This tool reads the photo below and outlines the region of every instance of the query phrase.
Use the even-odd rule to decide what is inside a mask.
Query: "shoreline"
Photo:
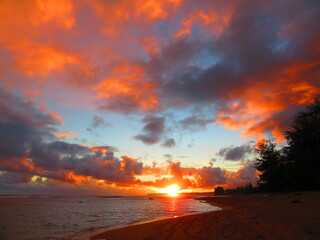
[[[110,231],[121,231],[126,229],[132,227],[143,225],[156,222],[163,221],[185,217],[215,212],[226,210],[223,208],[230,208],[227,206],[225,206],[218,204],[215,205],[208,201],[204,199],[205,203],[206,203],[214,207],[219,208],[214,210],[203,212],[190,213],[181,215],[173,216],[162,217],[160,218],[148,220],[140,222],[135,222],[127,224],[120,225],[107,227],[99,228],[95,230],[85,233],[80,234],[76,236],[70,238],[70,240],[89,240],[94,238],[95,236],[103,234]],[[199,199],[193,199],[196,201]]]
[[[306,192],[298,193],[293,193],[266,195],[262,194],[240,195],[233,195],[226,197],[204,198],[209,204],[222,208],[221,210],[182,216],[181,217],[158,220],[145,223],[141,223],[131,226],[109,230],[90,236],[89,239],[138,240],[146,239],[151,240],[161,240],[170,239],[175,240],[184,239],[186,240],[213,239],[284,239],[315,240],[320,239],[320,192]]]

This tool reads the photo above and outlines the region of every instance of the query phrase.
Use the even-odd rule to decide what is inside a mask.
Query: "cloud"
[[[246,155],[252,153],[253,153],[254,148],[252,145],[248,144],[243,144],[245,145],[237,146],[233,146],[222,148],[221,148],[217,154],[218,155],[222,157],[226,160],[233,161],[238,161],[243,160]]]
[[[157,68],[167,78],[161,89],[171,107],[176,101],[184,105],[217,105],[216,123],[221,124],[226,128],[241,131],[244,136],[261,138],[267,133],[271,133],[279,138],[286,119],[273,120],[274,116],[288,108],[297,108],[301,105],[312,102],[315,95],[320,93],[319,83],[316,77],[319,66],[319,61],[316,51],[308,47],[311,41],[313,46],[319,39],[319,35],[314,33],[315,22],[319,23],[318,4],[314,2],[307,4],[303,1],[296,1],[297,7],[290,8],[289,12],[283,5],[272,2],[266,3],[262,1],[250,2],[237,1],[232,4],[218,2],[212,6],[206,5],[207,13],[211,12],[228,18],[228,23],[218,32],[205,32],[202,24],[196,24],[192,27],[208,37],[199,38],[195,30],[186,32],[183,37],[171,42],[162,49],[162,55],[154,56],[149,63],[162,66]],[[194,9],[194,18],[200,18],[199,9]],[[198,122],[195,118],[191,118],[181,123]],[[266,19],[273,19],[273,21],[266,21]],[[298,15],[300,20],[294,18]],[[233,10],[228,10],[229,5]]]
[[[117,152],[118,150],[117,148],[110,146],[94,146],[96,147],[91,147],[90,150],[96,152],[100,152],[104,153],[111,152]]]
[[[102,180],[109,182],[121,184],[132,183],[136,181],[135,176],[142,173],[143,164],[135,159],[124,155],[119,159],[114,156],[113,147],[106,146],[88,147],[77,144],[73,144],[62,141],[58,141],[55,136],[55,128],[60,122],[54,114],[42,111],[32,102],[27,102],[0,88],[0,138],[7,141],[0,141],[0,171],[6,171],[2,178],[20,181],[23,179],[30,180],[30,178],[24,176],[34,175],[62,182],[77,183],[86,183],[91,181]],[[21,173],[21,180],[15,173]]]
[[[178,178],[182,178],[182,172],[181,163],[180,161],[174,162],[170,161],[167,169],[168,173],[172,175],[174,177],[180,179]]]
[[[167,161],[170,162],[172,161],[173,156],[170,154],[164,154],[163,158]]]
[[[182,158],[180,159],[184,158],[188,158],[188,156],[180,155],[182,156],[176,156],[176,158]]]
[[[21,173],[9,172],[0,172],[0,183],[6,183],[10,184],[17,183],[23,183],[30,182],[33,176],[34,175]]]
[[[301,106],[312,102],[315,95],[320,93],[318,77],[319,62],[318,53],[319,3],[315,1],[295,0],[295,4],[288,9],[288,1],[250,1],[216,2],[204,1],[196,6],[192,1],[145,1],[137,0],[131,1],[123,0],[115,2],[83,1],[77,2],[65,0],[55,4],[51,1],[23,1],[19,4],[9,1],[2,1],[0,8],[1,17],[7,24],[0,27],[1,41],[4,47],[1,52],[6,58],[5,71],[16,76],[9,81],[24,84],[31,81],[16,80],[24,78],[35,81],[64,81],[94,99],[98,109],[124,113],[157,113],[168,109],[194,107],[206,107],[215,110],[203,116],[192,115],[180,121],[182,129],[199,130],[215,119],[215,123],[227,128],[239,131],[246,137],[262,138],[271,133],[281,140],[281,134],[287,122],[286,114],[280,114],[288,109],[293,110],[287,114],[294,114]],[[89,24],[83,24],[83,19],[90,19]],[[153,141],[145,136],[140,136],[147,141]],[[11,16],[12,10],[17,13],[15,17]],[[96,42],[92,47],[89,42]],[[50,78],[55,73],[56,79]]]
[[[60,131],[55,134],[57,136],[55,137],[62,138],[69,138],[73,137],[78,134],[80,133],[73,131]]]
[[[152,80],[142,65],[127,63],[122,63],[116,66],[115,66],[110,76],[98,84],[95,88],[98,96],[102,99],[100,106],[102,108],[122,112],[129,112],[142,110],[149,111],[157,108],[158,102],[158,97],[156,92],[157,82]]]
[[[0,172],[0,194],[10,194],[15,195],[19,194],[40,195],[44,194],[49,195],[55,194],[66,195],[104,195],[107,193],[111,195],[123,195],[128,194],[128,190],[123,188],[115,188],[110,185],[103,184],[96,182],[94,182],[83,184],[72,183],[64,184],[47,179],[33,177],[30,182],[20,182],[15,179],[13,181],[9,181],[3,178],[8,178],[7,174],[11,175],[15,173],[5,173],[3,177],[2,177]],[[130,193],[134,194],[146,194],[146,192],[139,189],[136,190]],[[22,174],[17,172],[17,177]]]
[[[207,124],[211,123],[215,120],[213,119],[202,119],[194,115],[179,121],[179,124],[181,124],[182,129],[196,130],[198,129],[205,128]]]
[[[226,183],[226,175],[225,177],[226,171],[218,167],[214,167],[210,166],[211,167],[204,167],[200,170],[196,176],[197,182],[198,187],[210,187],[218,185],[221,185]]]
[[[1,20],[7,23],[0,26],[0,40],[3,50],[6,50],[14,60],[15,70],[23,73],[28,76],[45,76],[55,70],[62,70],[67,64],[80,64],[79,54],[72,52],[58,44],[53,43],[54,34],[56,37],[57,32],[65,32],[71,30],[76,24],[76,20],[74,14],[74,3],[70,0],[64,0],[57,2],[51,1],[35,1],[37,0],[14,2],[6,0],[1,1],[0,10]],[[48,37],[51,40],[43,40]],[[11,12],[15,12],[14,16]]]
[[[19,53],[16,58],[22,72],[29,76],[45,76],[55,70],[61,70],[68,64],[80,64],[80,58],[77,54],[64,52],[63,50],[56,48],[52,46],[42,46],[38,44],[34,43],[25,43],[18,46],[20,47],[15,50]]]
[[[258,173],[254,167],[254,163],[249,161],[241,164],[241,167],[235,171],[228,171],[219,167],[213,167],[214,162],[209,162],[209,166],[205,166],[201,168],[189,167],[183,167],[180,161],[174,161],[171,155],[167,159],[167,166],[162,168],[157,166],[151,167],[145,167],[143,170],[143,174],[155,174],[158,178],[154,181],[141,181],[139,184],[147,186],[165,187],[171,184],[178,184],[183,189],[193,189],[195,188],[205,190],[212,189],[218,186],[222,186],[226,188],[235,188],[240,186],[244,186],[250,183],[254,186],[256,186],[258,178]]]
[[[188,149],[189,148],[193,147],[194,143],[194,138],[192,138],[190,143],[188,144],[187,145]]]
[[[258,177],[258,171],[255,169],[254,164],[253,162],[247,162],[245,165],[236,172],[229,173],[228,176],[227,180],[227,184],[230,188],[234,188],[247,185],[247,184],[251,184],[254,186],[256,185],[259,178]]]
[[[194,112],[179,121],[178,130],[200,130],[212,122],[225,128],[241,132],[242,136],[259,139],[272,134],[281,142],[282,131],[289,125],[292,116],[306,104],[311,103],[316,95],[320,94],[319,71],[319,28],[320,18],[318,1],[295,0],[265,1],[202,1],[196,4],[192,1],[171,0],[161,1],[148,0],[92,1],[16,1],[2,0],[0,4],[0,19],[7,24],[0,25],[1,81],[11,88],[22,90],[29,96],[28,100],[16,97],[0,88],[0,137],[7,140],[0,143],[0,169],[17,173],[41,175],[70,182],[92,181],[99,178],[113,182],[134,182],[140,167],[139,163],[125,157],[116,158],[110,146],[91,147],[71,144],[56,138],[56,127],[63,122],[59,115],[51,113],[35,101],[36,96],[55,101],[60,95],[83,101],[74,101],[73,106],[80,107],[90,102],[100,110],[129,114],[151,114],[143,119],[144,126],[141,133],[133,138],[149,145],[161,143],[168,147],[174,145],[175,139],[165,135],[169,118],[159,117],[167,112],[178,109],[183,112],[196,108],[209,110],[202,113]],[[223,169],[205,168],[200,177],[198,169],[186,169],[180,166],[184,176],[193,176],[194,180],[181,180],[190,186],[201,185],[206,186],[208,182],[223,182]],[[243,146],[222,148],[220,153],[226,160],[235,161],[243,158],[250,151]],[[108,122],[96,115],[91,127],[101,127]],[[250,170],[246,168],[238,176],[243,176]],[[191,148],[194,144],[193,138],[187,146]],[[164,184],[168,179],[158,183]]]
[[[94,128],[100,128],[107,127],[111,126],[111,123],[107,122],[102,116],[94,116],[92,120],[91,127]]]
[[[8,0],[1,1],[0,8],[1,18],[6,19],[6,25],[2,25],[0,29],[2,37],[1,40],[7,44],[11,41],[14,45],[19,39],[23,39],[41,35],[41,32],[57,28],[60,29],[70,29],[74,27],[76,23],[73,3],[71,0],[63,0],[58,2],[52,1],[20,1],[19,3]],[[16,13],[14,17],[12,11]],[[52,29],[47,29],[49,25]],[[21,29],[17,33],[16,29]]]
[[[190,189],[195,188],[202,189],[212,189],[217,186],[221,186],[232,188],[249,184],[256,185],[257,179],[258,179],[257,174],[252,162],[248,162],[243,165],[238,171],[234,172],[229,172],[219,167],[213,167],[213,163],[210,163],[210,166],[205,166],[201,168],[187,167],[182,167],[180,161],[173,161],[171,155],[167,164],[166,170],[162,169],[158,167],[148,167],[144,169],[144,174],[151,174],[155,173],[159,177],[154,181],[141,182],[140,184],[148,186],[164,187],[174,183],[179,185],[182,189]]]
[[[160,177],[154,181],[145,182],[137,179],[136,176],[143,174],[145,170],[142,163],[131,157],[124,155],[119,159],[114,156],[115,147],[105,146],[88,147],[77,144],[73,144],[62,141],[57,141],[54,135],[55,131],[54,127],[61,122],[46,112],[40,112],[32,102],[27,103],[16,97],[6,92],[2,88],[1,111],[1,121],[0,128],[1,138],[5,135],[12,136],[9,139],[10,147],[3,142],[0,145],[1,150],[0,163],[0,169],[5,172],[1,174],[1,184],[31,183],[34,175],[57,183],[61,182],[75,184],[101,184],[96,180],[104,180],[105,184],[115,184],[119,186],[131,186],[132,184],[163,187],[173,183],[177,183],[183,188],[197,187],[198,188],[209,188],[227,183],[234,184],[237,178],[242,182],[251,181],[255,180],[249,168],[243,168],[237,173],[227,175],[226,171],[218,167],[188,168],[182,167],[180,162],[176,162],[172,161],[172,156],[167,155],[169,161],[165,171],[162,174],[171,174],[171,178],[165,177],[161,179],[161,172],[160,168],[156,166],[147,170],[151,173],[157,173]],[[142,130],[151,135],[161,135],[164,130],[164,118],[152,116],[144,117],[145,126]],[[13,136],[20,136],[16,138]]]
[[[10,162],[11,158],[22,158],[27,153],[31,146],[36,145],[48,139],[54,138],[53,131],[54,127],[60,124],[60,121],[56,118],[54,114],[42,112],[41,109],[35,107],[32,102],[25,102],[20,99],[13,96],[0,87],[0,129],[1,139],[6,139],[6,141],[0,141],[0,159]]]
[[[39,175],[46,177],[62,181],[73,182],[82,177],[88,177],[93,179],[104,180],[109,182],[124,183],[134,182],[135,178],[134,175],[138,175],[141,174],[142,164],[135,159],[127,156],[121,156],[121,159],[116,158],[112,152],[105,149],[113,149],[109,147],[88,148],[77,144],[71,144],[64,142],[53,142],[47,145],[41,146],[41,149],[34,150],[31,155],[36,166],[38,166],[47,170],[52,168],[52,171]],[[57,159],[57,164],[53,166],[47,163],[53,161],[49,159]]]
[[[170,148],[175,147],[175,140],[172,138],[165,140],[161,145],[164,147]]]
[[[159,142],[160,141],[165,129],[165,118],[163,117],[158,117],[151,115],[144,117],[142,121],[142,122],[146,123],[145,124],[142,130],[145,133],[134,136],[135,139],[141,141],[146,144],[151,145],[152,145]]]
[[[140,23],[144,23],[148,27],[157,20],[161,20],[173,14],[180,6],[182,2],[181,0],[166,0],[162,1],[148,0],[136,0],[132,1],[122,0],[121,1],[111,2],[103,2],[95,1],[90,3],[97,14],[101,18],[103,26],[103,32],[109,37],[116,37],[120,35],[124,34],[125,30]]]

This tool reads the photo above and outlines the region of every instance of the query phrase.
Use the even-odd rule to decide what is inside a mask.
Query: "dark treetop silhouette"
[[[293,119],[292,125],[283,133],[286,139],[287,146],[278,150],[275,143],[269,140],[265,140],[259,144],[256,150],[258,156],[255,160],[255,166],[261,173],[259,183],[261,190],[271,191],[294,190],[303,190],[320,189],[320,97],[317,97],[314,103],[307,106],[305,110],[298,113]]]

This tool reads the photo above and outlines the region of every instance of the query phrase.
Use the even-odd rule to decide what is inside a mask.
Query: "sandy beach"
[[[300,240],[309,239],[316,240],[320,239],[320,192],[297,192],[293,193],[267,195],[263,194],[237,195],[226,197],[218,197],[206,200],[213,205],[223,207],[223,210],[194,215],[156,221],[138,225],[107,231],[91,237],[89,239],[138,240],[165,240],[169,239],[176,240],[199,240],[212,239],[216,240],[235,239],[239,240],[244,239],[277,239],[290,240],[295,239]]]

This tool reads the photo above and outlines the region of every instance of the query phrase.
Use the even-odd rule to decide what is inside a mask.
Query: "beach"
[[[296,193],[274,194],[262,194],[240,195],[225,196],[210,198],[206,198],[206,201],[212,205],[224,208],[219,211],[184,216],[176,218],[167,219],[106,231],[90,237],[90,239],[137,240],[165,240],[169,239],[176,240],[199,240],[212,239],[216,240],[265,239],[279,239],[316,240],[320,239],[320,192],[294,192]]]

